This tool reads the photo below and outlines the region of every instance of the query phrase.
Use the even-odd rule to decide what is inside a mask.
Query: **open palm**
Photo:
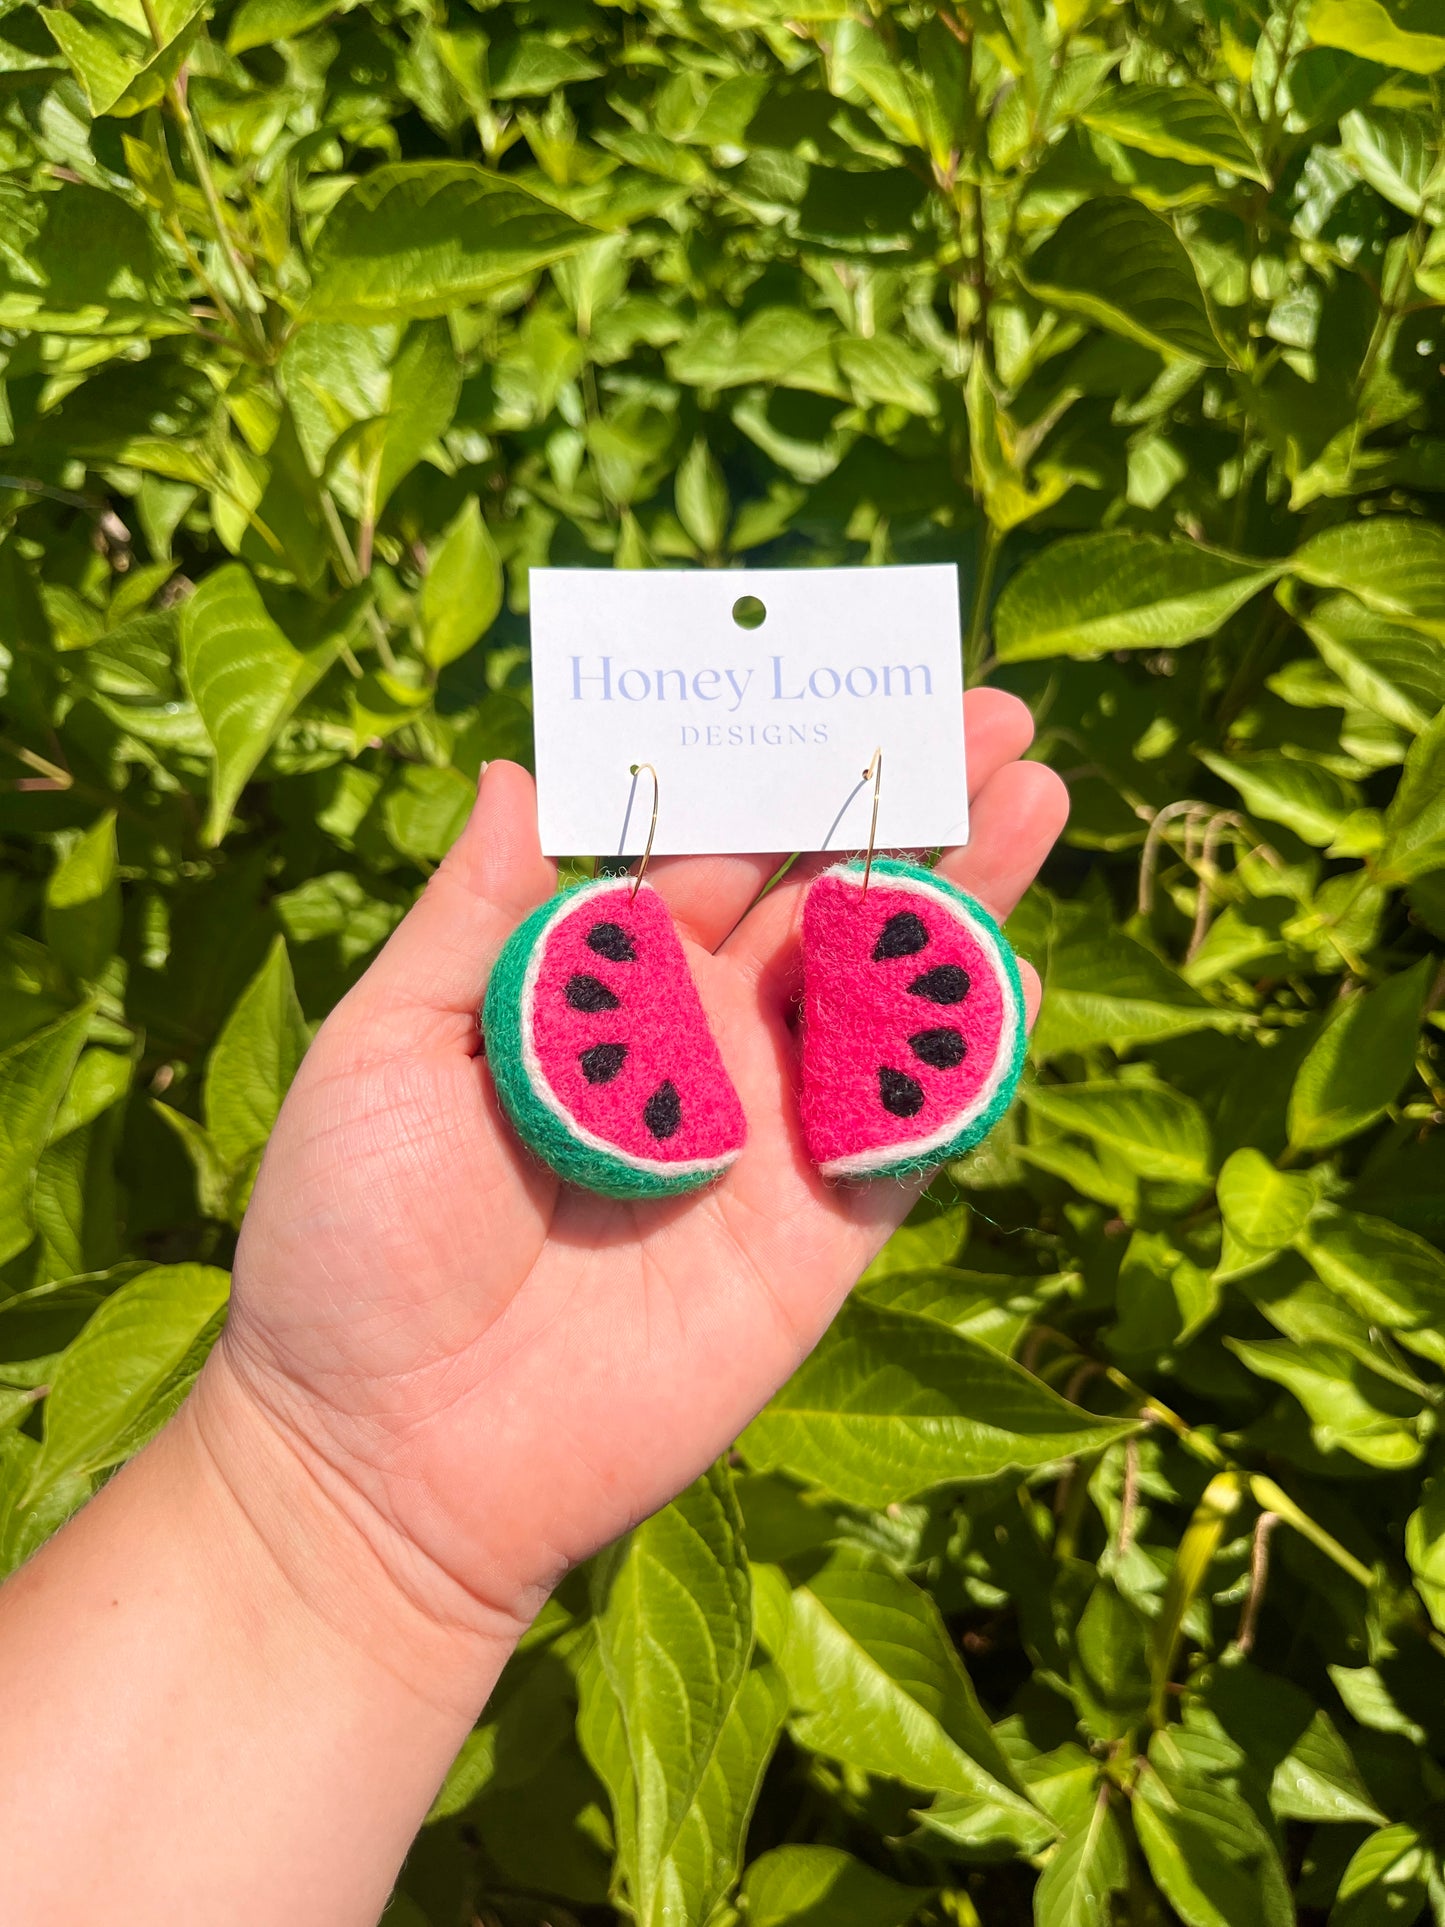
[[[242,1231],[224,1355],[325,1479],[344,1482],[367,1506],[379,1550],[415,1589],[453,1590],[523,1620],[565,1569],[665,1502],[723,1449],[818,1340],[849,1288],[912,1203],[914,1189],[889,1182],[853,1190],[824,1185],[803,1154],[794,1093],[797,923],[812,859],[751,909],[777,858],[659,859],[648,876],[669,903],[750,1128],[746,1150],[717,1187],[678,1200],[621,1204],[564,1187],[519,1146],[498,1108],[474,1021],[492,963],[513,927],[556,887],[538,844],[532,779],[512,764],[488,768],[467,829],[374,965],[324,1024],[283,1107]],[[946,853],[942,872],[1005,916],[1034,875],[1067,814],[1062,784],[1042,765],[1018,761],[1032,734],[1024,705],[995,691],[965,699],[974,830],[968,848]],[[1031,1016],[1039,985],[1024,966]]]

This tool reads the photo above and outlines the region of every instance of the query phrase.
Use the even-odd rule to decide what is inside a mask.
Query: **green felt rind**
[[[1010,1064],[990,1105],[944,1146],[932,1148],[925,1156],[905,1156],[894,1162],[868,1170],[865,1181],[886,1177],[901,1178],[925,1175],[977,1146],[1005,1114],[1014,1099],[1026,1059],[1028,1040],[1023,988],[1015,954],[995,917],[976,899],[929,868],[896,858],[874,857],[871,874],[900,877],[927,883],[959,903],[995,938],[1018,1019]],[[853,859],[845,868],[862,873],[864,859]]]
[[[651,1199],[679,1195],[705,1187],[725,1170],[733,1159],[720,1160],[715,1168],[668,1177],[638,1169],[621,1156],[612,1156],[579,1139],[535,1091],[525,1069],[522,1047],[522,994],[529,961],[553,924],[572,908],[581,885],[560,893],[526,919],[510,936],[496,961],[486,991],[482,1017],[487,1059],[500,1102],[523,1143],[564,1180],[599,1194],[618,1199]]]

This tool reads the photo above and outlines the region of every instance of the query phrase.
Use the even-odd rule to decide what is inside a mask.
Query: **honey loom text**
[[[612,655],[600,654],[591,657],[571,656],[571,699],[634,704],[723,705],[724,713],[735,714],[749,698],[755,703],[927,698],[933,696],[932,674],[927,664],[856,664],[844,670],[825,665],[805,671],[791,668],[782,655],[771,655],[763,665],[699,669],[620,667]]]

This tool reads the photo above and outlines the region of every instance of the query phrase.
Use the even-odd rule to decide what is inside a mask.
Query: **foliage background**
[[[360,971],[457,831],[482,759],[529,749],[525,570],[538,561],[602,567],[958,560],[970,672],[1020,690],[1075,798],[1067,844],[1012,926],[1048,984],[1023,1102],[983,1152],[944,1175],[817,1353],[717,1470],[549,1605],[449,1780],[388,1915],[392,1925],[611,1921],[899,1927],[905,1922],[1372,1927],[1445,1911],[1445,1483],[1436,1482],[1445,1358],[1445,1178],[1437,944],[1445,934],[1445,441],[1441,101],[1445,16],[1435,0],[967,0],[850,6],[849,0],[375,0],[78,0],[51,8],[0,0],[0,839],[0,1560],[11,1569],[176,1405],[225,1312],[226,1267],[259,1152],[312,1025]]]

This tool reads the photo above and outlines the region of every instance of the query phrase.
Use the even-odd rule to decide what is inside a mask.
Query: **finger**
[[[938,866],[941,875],[976,896],[997,918],[1005,919],[1032,880],[1068,817],[1068,792],[1057,775],[1043,764],[1010,762],[992,775],[973,804],[970,845],[948,852]],[[808,879],[790,877],[749,915],[724,947],[724,955],[747,974],[759,978],[784,964],[799,921]],[[786,989],[793,981],[786,971],[779,984]]]
[[[708,950],[715,949],[787,859],[785,854],[678,856],[657,858],[648,866],[647,879],[665,899],[675,922],[685,935]]]
[[[665,898],[676,922],[694,941],[712,951],[722,943],[786,859],[781,854],[658,858],[649,866],[648,878]],[[963,699],[969,796],[976,796],[999,769],[1020,757],[1032,741],[1034,724],[1026,704],[1002,690],[983,688],[968,691]],[[806,859],[797,867],[800,874],[809,874],[837,859],[837,853]]]
[[[432,1019],[471,1024],[496,956],[515,925],[556,890],[556,868],[541,852],[537,826],[535,785],[531,776],[516,764],[497,760],[487,766],[466,825],[426,887],[348,1000],[385,1016],[388,1037],[395,1041]]]
[[[970,800],[980,793],[997,770],[1021,757],[1033,742],[1034,720],[1028,707],[1020,698],[1000,689],[981,687],[964,693],[964,714]]]
[[[1015,762],[996,773],[981,796],[974,811],[970,843],[944,853],[937,867],[939,874],[979,899],[1000,921],[1009,915],[1028,888],[1066,823],[1069,811],[1069,791],[1061,778],[1045,764]]]

